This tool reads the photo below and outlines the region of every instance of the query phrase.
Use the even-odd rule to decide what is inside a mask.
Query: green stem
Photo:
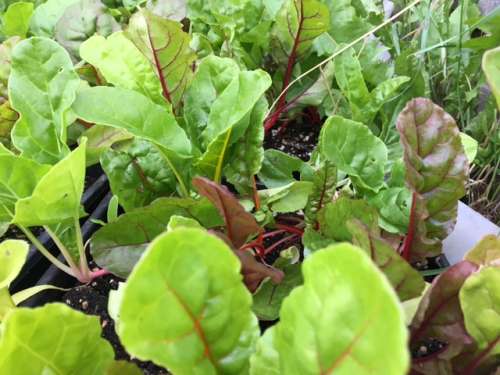
[[[30,230],[24,226],[18,225],[19,228],[27,237],[40,252],[55,266],[64,272],[76,278],[76,276],[71,268],[64,264],[58,259],[53,255],[50,252],[44,245],[40,243],[40,242]]]
[[[76,217],[74,220],[74,224],[76,235],[76,241],[78,249],[80,261],[80,266],[81,280],[79,277],[79,281],[86,282],[90,281],[90,271],[88,266],[87,259],[83,242],[83,238],[80,225],[79,219]]]
[[[44,226],[44,228],[47,232],[58,248],[64,257],[69,266],[74,270],[79,270],[79,268],[74,262],[74,261],[65,245],[62,242],[58,236],[51,230],[49,226]]]

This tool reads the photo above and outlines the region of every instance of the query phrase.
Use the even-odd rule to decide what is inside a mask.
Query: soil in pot
[[[115,359],[133,362],[142,370],[145,375],[165,375],[170,373],[162,368],[155,365],[151,362],[143,362],[136,359],[132,359],[121,344],[115,330],[114,322],[108,313],[108,300],[110,291],[118,288],[119,282],[124,281],[112,275],[109,275],[96,279],[88,285],[80,285],[67,292],[62,296],[61,300],[69,306],[86,314],[99,316],[102,329],[102,337],[106,339],[112,346],[115,353]]]

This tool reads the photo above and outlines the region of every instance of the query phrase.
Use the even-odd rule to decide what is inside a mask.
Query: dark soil
[[[62,301],[71,307],[86,314],[99,316],[102,329],[102,337],[109,341],[115,352],[115,359],[133,362],[142,370],[145,375],[164,375],[169,374],[166,370],[155,365],[151,362],[142,362],[136,359],[131,359],[121,344],[115,330],[115,326],[113,321],[109,315],[107,310],[109,291],[118,289],[118,284],[121,280],[111,275],[97,279],[88,285],[77,286],[63,295]]]
[[[28,242],[30,242],[26,236],[17,226],[13,225],[11,225],[8,229],[3,236],[0,237],[0,242],[1,242],[8,239],[13,239],[24,240]],[[30,229],[37,238],[42,232],[44,228],[38,227],[31,227]]]
[[[413,347],[411,349],[412,358],[419,360],[425,360],[426,357],[431,356],[440,352],[446,349],[447,345],[446,343],[433,338],[429,338],[422,341]]]
[[[321,128],[321,124],[313,124],[308,121],[301,122],[297,121],[290,121],[289,123],[282,126],[276,125],[266,136],[264,142],[264,148],[266,149],[273,148],[297,157],[305,161],[309,160],[312,152],[317,144]]]

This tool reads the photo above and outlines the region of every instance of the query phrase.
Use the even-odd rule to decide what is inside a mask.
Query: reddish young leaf
[[[226,227],[226,233],[233,246],[238,249],[247,242],[250,237],[259,233],[261,229],[254,217],[250,213],[246,212],[244,208],[235,197],[225,186],[219,185],[206,178],[196,176],[193,180],[193,185],[198,191],[202,195],[209,199],[217,208],[224,219]]]
[[[400,133],[401,144],[404,150],[404,159],[406,167],[406,182],[409,188],[413,193],[413,200],[408,231],[402,255],[408,260],[416,261],[440,254],[442,249],[442,241],[453,230],[456,220],[458,201],[465,193],[465,185],[467,177],[468,164],[459,135],[459,130],[453,118],[441,108],[428,99],[418,98],[410,101],[399,115],[397,121],[397,128]]]
[[[475,343],[466,330],[464,324],[464,318],[459,299],[459,292],[467,278],[479,269],[477,265],[468,261],[463,261],[451,267],[438,277],[434,281],[423,297],[411,324],[411,339],[410,344],[414,347],[428,339],[436,339],[447,344],[445,349],[434,356],[430,356],[426,361],[425,359],[416,361],[415,365],[417,369],[424,366],[425,362],[445,360],[449,360],[468,349]]]

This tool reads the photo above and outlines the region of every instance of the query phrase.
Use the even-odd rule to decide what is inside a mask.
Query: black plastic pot
[[[102,214],[98,214],[98,209],[106,198],[109,191],[109,184],[106,176],[98,164],[87,169],[87,177],[93,181],[90,186],[86,189],[82,197],[82,204],[86,212],[91,213],[90,215],[82,219],[84,222],[82,229],[84,241],[98,228],[93,228],[89,223],[90,218],[97,218],[101,219],[106,212],[107,203]],[[32,286],[41,284],[40,280],[46,272],[51,264],[34,246],[31,246],[29,252],[27,260],[21,271],[19,276],[12,283],[10,287],[11,292],[14,293]],[[44,230],[37,238],[46,248],[56,255],[58,251],[47,233]],[[89,234],[85,237],[86,233],[83,231],[87,226]],[[93,232],[89,232],[91,227]]]

